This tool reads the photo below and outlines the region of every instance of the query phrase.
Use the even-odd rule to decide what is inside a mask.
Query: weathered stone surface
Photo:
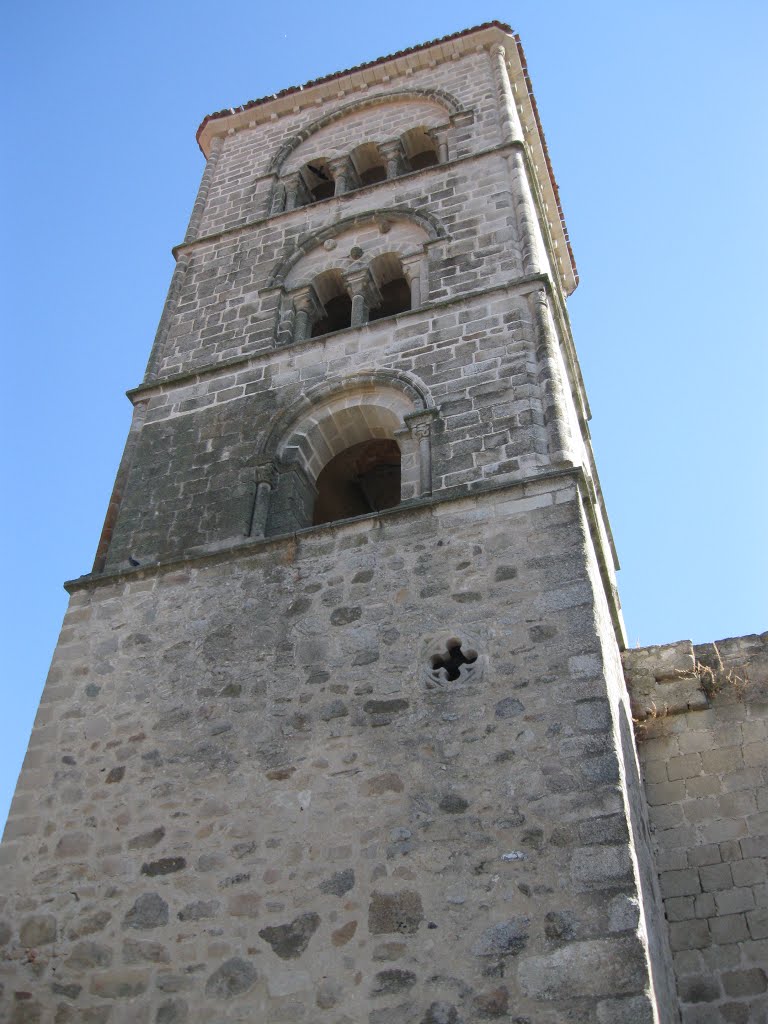
[[[67,934],[70,939],[77,939],[83,936],[101,931],[105,928],[112,918],[111,912],[107,910],[98,910],[85,914],[77,920],[75,924],[69,928]]]
[[[343,987],[340,982],[333,980],[327,979],[317,986],[315,1001],[319,1009],[330,1009],[338,1003],[343,991]]]
[[[472,945],[472,952],[475,956],[482,957],[517,956],[525,947],[528,939],[530,920],[526,917],[515,917],[487,928]]]
[[[378,972],[375,976],[374,983],[371,991],[371,995],[387,995],[410,989],[416,982],[416,975],[411,971],[394,968]]]
[[[219,901],[215,900],[205,901],[198,900],[188,904],[178,912],[177,916],[180,921],[196,921],[213,917],[216,913],[220,905]]]
[[[504,986],[500,986],[488,992],[479,994],[474,997],[473,1006],[476,1014],[482,1018],[498,1018],[507,1016],[509,1005],[509,990]]]
[[[259,931],[259,936],[270,945],[274,953],[283,959],[296,959],[304,952],[320,923],[320,916],[312,911],[298,916],[289,923],[277,926],[270,926]]]
[[[441,810],[449,814],[460,814],[465,812],[469,805],[468,801],[458,794],[451,793],[443,796],[438,805]]]
[[[329,878],[320,883],[318,888],[323,894],[341,896],[350,891],[355,886],[355,874],[353,869],[349,868],[342,871],[336,872]]]
[[[155,1019],[155,1024],[185,1024],[188,1019],[188,1005],[186,1001],[182,999],[172,999],[162,1002],[158,1007]]]
[[[362,609],[359,607],[340,607],[334,610],[330,617],[330,625],[339,626],[347,625],[359,619],[362,614]]]
[[[214,998],[226,1000],[239,996],[250,990],[257,981],[258,973],[255,967],[249,962],[237,957],[232,957],[219,966],[208,978],[205,985],[206,994]]]
[[[515,718],[524,712],[524,705],[518,700],[511,697],[507,697],[497,702],[495,706],[495,717],[502,719]]]
[[[186,867],[186,858],[178,856],[172,857],[161,858],[155,861],[144,863],[141,868],[141,874],[152,877],[169,874],[182,870]]]
[[[56,845],[55,852],[56,857],[66,859],[87,856],[92,842],[92,837],[86,833],[81,831],[73,831],[65,833],[61,836]]]
[[[112,1014],[112,1005],[96,1007],[74,1007],[68,1004],[59,1004],[53,1024],[107,1024]]]
[[[420,894],[415,891],[405,890],[394,894],[383,893],[374,891],[371,896],[368,913],[368,928],[371,934],[380,934],[395,933],[412,934],[416,932],[420,924],[425,918]]]
[[[125,963],[132,964],[144,962],[159,963],[170,963],[171,958],[168,948],[159,942],[144,942],[131,939],[127,939],[123,944],[123,956]]]
[[[404,784],[400,776],[393,772],[385,772],[370,779],[363,783],[361,787],[362,794],[366,796],[373,796],[382,795],[389,792],[400,793],[404,791]]]
[[[451,1004],[443,1002],[432,1002],[428,1008],[422,1019],[422,1024],[461,1024],[461,1019],[456,1007]]]
[[[56,918],[50,914],[37,914],[29,916],[22,921],[19,932],[19,940],[21,945],[25,947],[34,947],[46,945],[56,941],[57,933],[57,925]]]
[[[597,1019],[600,1024],[653,1024],[655,1018],[653,1008],[647,995],[643,995],[617,999],[610,999],[599,1002],[597,1008]]]
[[[334,700],[320,707],[319,711],[319,715],[322,721],[330,721],[336,718],[342,718],[348,716],[349,712],[347,705],[341,700]]]
[[[64,983],[54,980],[51,984],[51,991],[56,995],[60,995],[73,1000],[78,998],[82,990],[82,985],[74,982]]]
[[[135,997],[144,993],[148,987],[150,975],[145,972],[126,969],[110,969],[112,970],[96,973],[91,977],[89,989],[92,994],[107,999],[126,999]]]
[[[88,940],[84,940],[75,944],[66,960],[66,964],[68,968],[81,971],[89,968],[110,966],[113,959],[112,949],[108,946]]]
[[[519,963],[518,977],[523,993],[528,997],[548,999],[564,999],[593,996],[611,996],[635,992],[643,986],[644,968],[643,951],[637,939],[596,940],[571,943],[545,956],[531,956]]]
[[[339,928],[334,930],[331,934],[332,944],[335,946],[342,946],[347,944],[355,934],[358,926],[358,922],[353,920],[346,923]]]
[[[164,925],[168,922],[169,916],[168,904],[158,893],[144,894],[137,899],[124,918],[123,926],[138,929],[150,929]]]

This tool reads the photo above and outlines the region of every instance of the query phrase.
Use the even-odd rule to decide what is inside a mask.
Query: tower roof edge
[[[560,239],[567,251],[566,263],[560,267],[567,277],[566,293],[570,294],[578,284],[579,277],[560,198],[559,189],[552,166],[533,90],[523,47],[519,36],[507,23],[493,20],[386,55],[350,68],[341,70],[245,103],[241,105],[211,113],[202,120],[196,132],[196,139],[202,151],[207,157],[212,137],[252,125],[260,113],[260,121],[294,112],[297,107],[315,103],[331,83],[375,69],[397,60],[448,44],[462,44],[471,36],[484,35],[483,46],[504,39],[509,59],[518,64],[515,75],[528,101],[534,135],[538,136],[538,152],[546,168],[550,198],[556,207]]]

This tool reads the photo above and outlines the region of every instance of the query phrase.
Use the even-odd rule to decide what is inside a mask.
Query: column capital
[[[394,156],[401,156],[403,151],[400,139],[391,139],[377,144],[380,152],[385,159],[388,159]]]
[[[298,312],[303,312],[313,319],[323,316],[325,312],[324,308],[317,295],[313,286],[309,284],[296,289],[292,294],[294,309]]]
[[[410,431],[412,435],[420,440],[430,438],[433,423],[437,420],[439,413],[435,407],[423,410],[419,410],[404,416],[404,421],[408,430]]]
[[[267,459],[256,462],[254,469],[254,478],[256,484],[266,484],[273,488],[275,484],[276,472],[276,468],[272,459]]]
[[[362,296],[367,306],[372,307],[381,301],[381,296],[378,288],[372,278],[368,269],[365,269],[349,272],[343,274],[344,281],[349,290],[351,297]]]
[[[419,276],[422,263],[424,259],[423,253],[418,252],[401,256],[400,261],[404,272],[410,281],[413,276]]]

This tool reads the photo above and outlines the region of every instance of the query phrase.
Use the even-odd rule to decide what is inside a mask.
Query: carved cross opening
[[[447,642],[445,655],[433,655],[431,659],[433,675],[437,675],[444,668],[448,681],[454,681],[459,678],[461,665],[470,665],[477,661],[477,652],[471,649],[462,650],[462,642],[460,638],[451,638]]]

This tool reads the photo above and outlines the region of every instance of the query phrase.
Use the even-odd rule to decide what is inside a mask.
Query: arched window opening
[[[351,155],[352,164],[359,180],[361,187],[383,181],[387,179],[386,163],[383,159],[378,147],[375,143],[364,143],[356,148]]]
[[[323,159],[311,160],[301,168],[300,175],[308,197],[308,205],[331,197],[335,194],[335,182],[327,161]]]
[[[317,496],[314,504],[313,524],[315,525],[377,512],[398,505],[401,497],[401,451],[393,439],[375,438],[355,444],[331,458],[316,479]]]
[[[369,321],[373,321],[412,309],[411,285],[405,276],[399,257],[392,253],[386,253],[373,260],[370,266],[370,273],[378,289],[381,299],[380,303],[369,311]]]
[[[439,164],[438,148],[433,138],[422,126],[408,130],[401,138],[401,142],[408,166],[411,172]]]
[[[347,328],[351,325],[352,301],[347,291],[340,273],[332,269],[321,274],[313,282],[314,290],[324,309],[324,314],[313,323],[311,336],[316,337]]]

